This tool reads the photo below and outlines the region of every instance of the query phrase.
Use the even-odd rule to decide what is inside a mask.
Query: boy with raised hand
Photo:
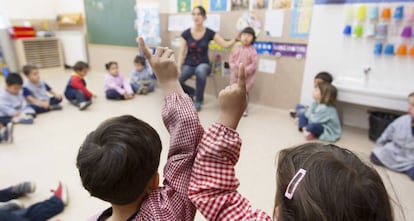
[[[113,118],[104,122],[94,131],[89,134],[79,150],[77,161],[77,165],[83,185],[91,195],[111,203],[111,207],[90,220],[109,220],[114,221],[137,220],[194,220],[196,210],[188,197],[188,187],[198,144],[204,132],[199,120],[191,99],[183,91],[178,81],[178,72],[172,49],[158,47],[154,55],[151,55],[142,38],[139,38],[139,45],[156,73],[160,88],[164,90],[165,96],[165,101],[162,111],[162,115],[164,123],[171,136],[167,162],[164,168],[164,186],[158,187],[159,181],[158,168],[161,150],[161,141],[156,131],[148,124],[131,116],[122,116]]]

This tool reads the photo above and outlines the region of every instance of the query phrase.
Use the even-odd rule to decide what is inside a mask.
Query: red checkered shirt
[[[162,117],[165,125],[170,134],[170,145],[167,162],[164,168],[164,186],[159,188],[151,193],[142,203],[140,209],[134,218],[128,220],[144,221],[153,220],[168,221],[181,220],[179,221],[194,220],[196,209],[188,197],[188,188],[197,147],[203,135],[204,130],[200,123],[192,101],[187,95],[175,93],[165,97],[165,102],[162,111]],[[100,220],[95,218],[94,220]]]
[[[231,221],[240,220],[272,220],[272,218],[263,211],[259,210],[254,210],[247,199],[242,196],[237,190],[239,182],[235,175],[234,165],[238,162],[241,145],[241,140],[237,132],[220,124],[214,123],[203,136],[198,148],[198,152],[196,158],[193,168],[193,172],[191,177],[189,191],[189,197],[201,213],[209,220],[227,220]]]

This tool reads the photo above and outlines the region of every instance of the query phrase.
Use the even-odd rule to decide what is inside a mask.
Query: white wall
[[[10,19],[54,19],[58,13],[73,13],[84,12],[83,0],[0,0],[0,13],[6,16]]]
[[[84,5],[83,0],[55,0],[56,8],[56,13],[83,13],[84,15]]]
[[[396,89],[402,87],[414,89],[411,85],[414,80],[414,58],[408,56],[404,57],[388,56],[383,55],[379,57],[374,56],[373,51],[375,39],[346,37],[342,33],[345,23],[345,15],[346,5],[315,5],[313,9],[313,14],[311,24],[311,30],[309,38],[308,48],[301,99],[302,103],[309,104],[312,100],[313,76],[320,71],[329,71],[337,78],[342,76],[360,79],[364,79],[363,67],[369,66],[373,69],[369,75],[369,79],[394,85]],[[346,125],[347,122],[362,122],[356,119],[358,114],[352,114],[352,116],[346,113],[344,115],[354,119],[344,120]],[[412,3],[403,3],[399,4],[387,4],[392,6],[401,5],[414,7]],[[401,40],[399,37],[394,39],[389,39],[395,44],[399,44]],[[412,39],[409,45],[413,45],[414,41]],[[362,125],[351,125],[353,126],[366,127]],[[368,7],[375,4],[366,4]],[[358,117],[365,117],[365,114]],[[356,111],[348,111],[353,113]]]

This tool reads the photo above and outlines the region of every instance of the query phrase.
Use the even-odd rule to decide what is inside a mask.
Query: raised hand
[[[179,93],[183,92],[181,87],[178,81],[179,72],[175,61],[174,54],[173,50],[165,47],[158,47],[153,56],[150,51],[147,47],[142,37],[138,38],[138,39],[139,46],[141,49],[156,75],[160,86],[166,93],[175,92]]]
[[[246,96],[245,67],[242,63],[239,65],[238,78],[238,83],[234,84],[228,86],[219,93],[220,115],[219,119],[219,123],[231,128],[236,129],[240,119],[245,109],[246,105]]]

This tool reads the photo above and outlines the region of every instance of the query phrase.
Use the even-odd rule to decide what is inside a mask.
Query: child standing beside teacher
[[[240,45],[233,49],[229,60],[231,72],[230,84],[234,84],[238,82],[238,71],[240,63],[245,64],[246,80],[246,89],[247,101],[249,98],[249,94],[253,87],[255,81],[258,64],[258,57],[256,49],[253,45],[255,41],[256,37],[255,32],[252,27],[247,27],[242,30],[240,37],[241,45]],[[242,116],[247,116],[248,112],[247,108],[248,102],[246,108]]]

